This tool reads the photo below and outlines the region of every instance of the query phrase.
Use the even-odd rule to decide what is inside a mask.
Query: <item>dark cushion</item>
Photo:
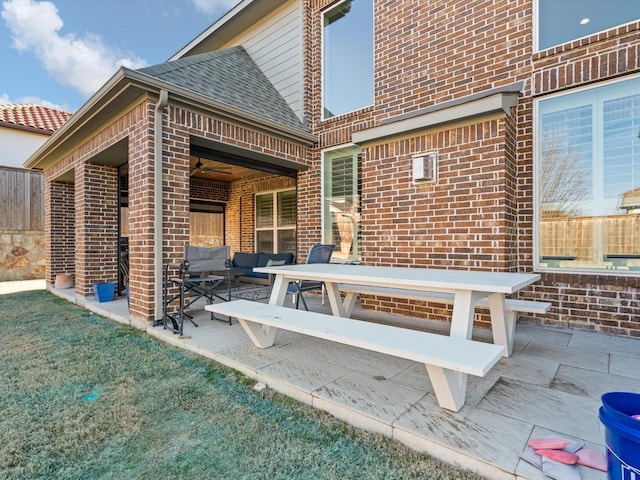
[[[280,261],[284,260],[286,264],[291,264],[293,261],[294,255],[291,253],[278,254],[268,253],[260,253],[260,254],[256,267],[262,267],[266,266],[267,262],[270,260]]]
[[[266,279],[268,278],[268,274],[264,273],[258,273],[251,270],[251,271],[248,272],[243,274],[243,276],[253,278],[257,278]]]
[[[233,266],[241,268],[249,268],[251,269],[256,266],[260,255],[259,253],[249,253],[235,252],[233,259]]]
[[[235,273],[235,274],[247,276],[248,275],[253,274],[253,268],[243,267],[231,267],[231,272]]]

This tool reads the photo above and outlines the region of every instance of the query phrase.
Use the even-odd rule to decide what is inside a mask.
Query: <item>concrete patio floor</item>
[[[569,329],[548,328],[522,323],[518,324],[513,356],[503,359],[483,378],[469,376],[465,406],[456,413],[438,407],[424,365],[289,332],[278,332],[274,346],[264,350],[256,349],[237,321],[232,324],[214,320],[197,303],[192,311],[199,328],[185,321],[184,339],[161,326],[147,328],[149,334],[170,344],[193,352],[235,369],[277,391],[323,410],[357,427],[387,435],[411,447],[489,478],[502,479],[545,479],[545,475],[519,457],[529,439],[550,436],[584,442],[586,447],[605,452],[604,429],[597,416],[602,394],[611,391],[640,392],[640,340]],[[444,324],[356,310],[353,317],[433,331],[447,329]],[[86,308],[122,323],[128,323],[127,301],[121,298],[104,304],[89,300]],[[585,467],[579,467],[582,479],[604,480],[607,474]],[[330,312],[328,305],[321,305],[319,296],[307,296],[311,310]],[[53,290],[54,294],[75,302],[74,290]],[[476,330],[473,338],[490,340],[489,330]]]

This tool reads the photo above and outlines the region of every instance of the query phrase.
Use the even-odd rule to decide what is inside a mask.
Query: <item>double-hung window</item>
[[[537,29],[538,51],[564,43],[640,19],[640,1],[635,0],[537,0]]]
[[[344,0],[323,13],[323,118],[328,118],[354,111],[373,104],[374,91],[373,82],[373,0]]]
[[[622,81],[617,81],[536,101],[536,178],[537,258],[540,269],[591,270],[619,274],[640,272],[640,76]]]
[[[263,193],[255,195],[255,240],[257,252],[272,253],[296,253],[296,215],[297,211],[295,190],[285,190],[274,192]]]
[[[360,260],[360,199],[361,191],[360,168],[361,150],[355,146],[324,152],[323,167],[323,243],[335,244],[336,248],[332,258],[346,260]]]

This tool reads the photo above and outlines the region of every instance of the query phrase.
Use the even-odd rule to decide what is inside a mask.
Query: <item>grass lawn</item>
[[[144,333],[113,322],[42,291],[0,295],[0,363],[0,479],[14,479],[368,479],[473,479],[480,478],[412,451],[384,437],[354,429],[324,413],[266,389],[258,393],[252,389],[253,381],[213,362],[160,343]]]

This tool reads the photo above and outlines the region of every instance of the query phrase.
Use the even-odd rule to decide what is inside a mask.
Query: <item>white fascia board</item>
[[[518,104],[519,92],[502,92],[468,101],[459,102],[450,106],[444,106],[422,114],[395,121],[390,121],[386,124],[369,129],[352,133],[352,142],[360,144],[386,137],[402,135],[414,131],[484,115],[501,111],[510,116],[512,108]]]

